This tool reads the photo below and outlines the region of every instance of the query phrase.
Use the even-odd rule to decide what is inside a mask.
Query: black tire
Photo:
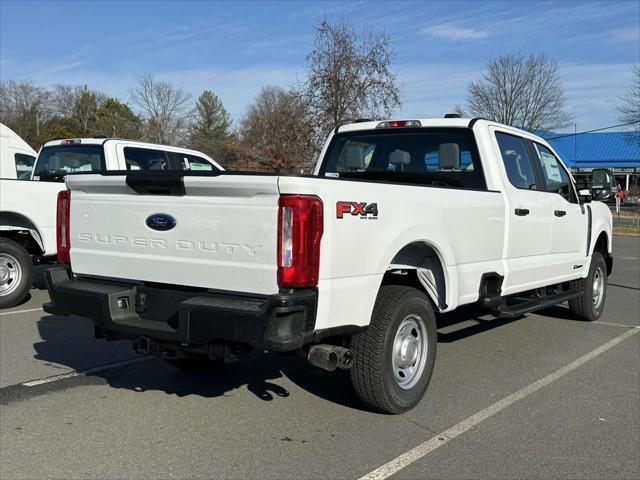
[[[434,312],[428,299],[424,292],[413,287],[394,285],[388,285],[381,288],[374,307],[370,325],[366,330],[353,336],[351,345],[354,353],[354,364],[350,371],[353,388],[362,401],[370,408],[379,412],[395,414],[405,412],[418,404],[427,388],[433,371],[436,353],[437,330]],[[393,350],[397,335],[401,336],[400,328],[404,324],[403,330],[409,326],[409,334],[426,342],[426,354],[421,348],[422,367],[418,367],[410,382],[402,387],[399,382],[406,380],[397,379],[402,370],[394,367]],[[421,333],[411,330],[411,321],[416,322]]]
[[[7,308],[15,306],[24,300],[27,296],[32,283],[33,267],[32,259],[26,249],[16,242],[7,238],[0,238],[0,308]]]
[[[607,288],[607,270],[606,263],[602,254],[596,251],[592,255],[589,272],[588,276],[581,281],[583,292],[581,296],[569,301],[570,310],[577,318],[587,321],[595,321],[601,316],[605,304]],[[596,279],[598,275],[602,284],[599,299],[596,302],[595,288],[597,285]]]

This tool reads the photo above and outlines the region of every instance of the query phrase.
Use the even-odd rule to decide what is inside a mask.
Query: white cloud
[[[448,23],[444,23],[442,24],[434,25],[423,28],[420,33],[424,35],[428,35],[432,37],[455,41],[476,40],[487,38],[489,37],[489,32],[485,30],[458,26]]]
[[[617,29],[611,31],[612,40],[620,42],[640,42],[640,26],[636,25],[628,27]]]

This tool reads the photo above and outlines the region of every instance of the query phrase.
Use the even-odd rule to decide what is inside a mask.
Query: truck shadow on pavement
[[[181,397],[194,395],[211,398],[216,397],[234,397],[234,391],[245,389],[263,401],[270,401],[291,396],[289,390],[282,385],[289,381],[318,397],[353,408],[362,408],[350,387],[349,375],[347,371],[325,372],[308,364],[296,354],[278,354],[255,351],[230,364],[213,363],[210,368],[198,370],[182,370],[169,364],[159,357],[93,372],[89,372],[84,375],[98,383],[106,382],[110,387],[138,392],[158,391]],[[37,327],[42,340],[34,344],[35,358],[49,365],[63,365],[74,370],[83,371],[97,366],[146,357],[134,354],[129,341],[107,341],[94,339],[92,321],[83,318],[46,315],[38,321]]]
[[[139,392],[158,391],[181,397],[194,395],[211,398],[216,397],[234,397],[235,391],[245,389],[263,401],[270,401],[291,396],[289,390],[283,386],[288,380],[303,390],[324,400],[358,410],[366,410],[353,392],[348,371],[326,372],[310,365],[296,354],[277,354],[256,351],[231,364],[214,364],[209,368],[193,371],[179,369],[158,358],[87,373],[86,376],[116,388]],[[34,344],[37,359],[52,365],[64,365],[74,370],[84,370],[103,365],[141,357],[133,353],[130,341],[114,341],[96,340],[93,336],[93,324],[90,320],[77,317],[45,316],[38,321],[38,329],[42,341]],[[487,311],[476,306],[468,306],[438,317],[438,343],[448,343],[457,341],[527,318],[505,319],[493,319]],[[563,319],[572,319],[568,308],[552,307],[540,313]]]
[[[534,314],[545,316],[557,319],[561,321],[578,321],[566,305],[557,305],[545,308],[535,312],[526,314],[515,318],[499,318],[493,317],[487,309],[472,304],[459,307],[459,308],[452,312],[439,315],[438,320],[438,343],[448,343],[457,341],[471,336],[480,334],[508,324],[523,320]]]

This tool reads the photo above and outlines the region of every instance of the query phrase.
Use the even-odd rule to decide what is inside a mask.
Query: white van
[[[5,179],[10,179],[29,180],[36,160],[37,154],[25,141],[12,130],[3,124],[0,124],[0,178]]]

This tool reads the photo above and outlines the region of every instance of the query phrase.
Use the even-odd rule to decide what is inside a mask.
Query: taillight
[[[56,224],[57,250],[57,257],[59,262],[64,263],[70,263],[70,234],[69,230],[70,224],[69,218],[70,212],[70,205],[71,195],[69,190],[65,190],[58,193],[57,202],[57,220]]]
[[[279,199],[278,228],[278,285],[282,288],[297,288],[312,287],[317,285],[319,276],[320,254],[320,244],[323,231],[323,205],[321,199],[315,196],[299,195],[282,195]]]

